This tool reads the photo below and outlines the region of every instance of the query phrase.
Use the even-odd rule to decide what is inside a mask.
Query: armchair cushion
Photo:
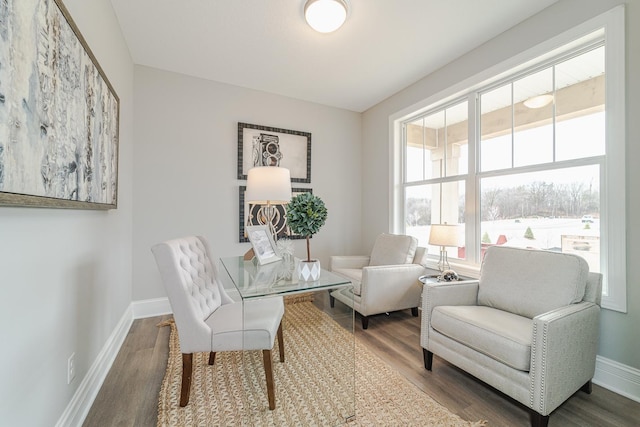
[[[438,332],[515,369],[523,371],[530,371],[532,332],[532,319],[484,306],[438,306],[433,309],[431,322],[431,326]]]
[[[584,259],[575,255],[543,251],[535,251],[508,247],[494,246],[487,251],[482,264],[478,300],[478,304],[499,309],[530,318],[566,305],[577,303],[583,299],[588,273],[588,265]]]
[[[359,296],[361,295],[362,269],[344,268],[337,268],[332,270],[332,271],[341,275],[350,280],[353,286],[352,293]]]
[[[413,262],[414,257],[418,243],[417,238],[406,235],[396,235],[383,233],[377,237],[371,253],[369,265],[373,266],[382,265],[389,265],[408,264]]]

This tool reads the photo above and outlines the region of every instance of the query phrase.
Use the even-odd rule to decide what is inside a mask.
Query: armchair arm
[[[433,309],[435,306],[477,305],[477,298],[479,287],[478,282],[467,283],[445,282],[440,282],[436,283],[428,283],[424,285],[422,296],[421,340],[421,346],[428,349],[428,345],[430,326],[430,320]]]
[[[442,282],[436,283],[428,283],[424,285],[422,303],[423,313],[423,317],[429,317],[434,307],[438,306],[473,305],[477,305],[477,299],[479,286],[477,282],[469,283]]]
[[[564,307],[536,316],[533,320],[533,334],[531,352],[531,384],[530,388],[532,409],[543,415],[548,415],[572,394],[592,379],[595,371],[595,364],[598,344],[600,308],[595,303],[583,302]]]
[[[330,261],[329,270],[333,271],[336,269],[360,269],[364,267],[369,265],[370,257],[368,256],[361,256],[358,255],[354,256],[331,256]]]
[[[402,264],[398,265],[370,266],[362,268],[360,314],[367,315],[418,307],[421,290],[421,285],[417,278],[424,273],[424,267],[417,264]]]

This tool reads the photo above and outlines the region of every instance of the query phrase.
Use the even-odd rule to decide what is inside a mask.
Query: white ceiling
[[[134,61],[138,64],[359,112],[364,111],[395,93],[547,7],[558,0],[347,0],[350,7],[346,23],[333,34],[318,34],[305,23],[303,15],[304,0],[111,0]]]

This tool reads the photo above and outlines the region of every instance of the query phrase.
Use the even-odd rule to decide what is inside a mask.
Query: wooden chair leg
[[[180,403],[180,407],[185,407],[189,401],[190,391],[192,372],[192,360],[193,354],[188,354],[182,353],[182,363],[183,367],[182,376],[181,392]]]
[[[426,370],[430,371],[432,370],[433,354],[433,353],[423,348],[423,353],[424,365]]]
[[[263,361],[266,379],[269,405],[270,410],[275,410],[275,395],[272,364],[271,354],[271,350],[263,350]]]
[[[548,425],[549,419],[549,415],[544,416],[532,410],[530,410],[530,414],[531,426],[534,427],[547,427]]]
[[[362,326],[363,329],[368,329],[369,319],[369,317],[367,316],[361,316]]]
[[[284,346],[283,336],[283,332],[282,319],[281,321],[277,332],[277,336],[279,347],[280,363],[284,363],[285,359]]]
[[[591,394],[592,392],[592,382],[590,379],[588,382],[583,385],[580,389],[582,391],[588,394]]]
[[[215,362],[216,352],[210,352],[208,364],[210,365],[214,365]]]
[[[411,312],[413,317],[418,317],[419,314],[418,307],[413,307],[412,309],[411,307]]]

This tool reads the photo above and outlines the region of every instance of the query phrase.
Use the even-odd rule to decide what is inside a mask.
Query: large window
[[[624,78],[617,82],[624,67],[619,48],[610,47],[614,40],[605,26],[589,35],[541,53],[523,66],[514,67],[468,90],[435,102],[395,122],[398,132],[397,150],[403,161],[395,163],[402,173],[396,173],[394,216],[395,230],[416,236],[421,246],[427,246],[435,264],[440,248],[428,245],[431,224],[457,224],[460,232],[460,245],[447,248],[449,259],[459,269],[477,270],[485,250],[494,244],[578,254],[588,262],[591,271],[604,273],[604,306],[625,311],[624,283],[616,285],[616,280],[624,277],[624,243],[624,201],[624,171],[617,170],[624,161],[624,132],[613,127],[624,122],[624,103],[614,97],[624,92]]]

